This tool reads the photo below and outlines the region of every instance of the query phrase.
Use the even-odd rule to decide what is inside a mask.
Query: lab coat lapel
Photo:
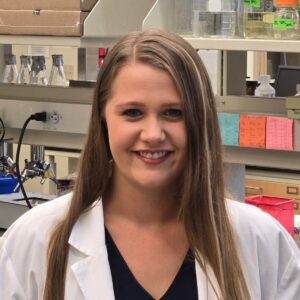
[[[198,299],[216,300],[220,299],[220,293],[216,278],[210,266],[207,266],[207,272],[210,279],[212,283],[216,290],[217,291],[215,291],[207,277],[197,261],[196,262],[196,273],[197,281],[198,295]]]
[[[85,300],[114,300],[114,295],[111,274],[105,242],[105,234],[102,201],[98,201],[90,210],[80,216],[73,229],[69,240],[69,244],[78,251],[79,251],[81,255],[72,255],[72,251],[70,248],[70,255],[69,260],[71,265],[70,266],[76,281],[83,295]]]

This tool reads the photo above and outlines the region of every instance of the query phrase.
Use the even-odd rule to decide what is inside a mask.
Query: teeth
[[[153,159],[158,159],[163,157],[166,156],[167,152],[163,151],[165,152],[156,152],[152,153],[148,152],[139,152],[139,155],[146,158]]]

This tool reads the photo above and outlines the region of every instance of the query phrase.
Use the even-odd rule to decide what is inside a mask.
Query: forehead
[[[176,86],[170,74],[165,71],[144,63],[137,62],[133,62],[122,67],[114,78],[111,88],[111,100],[118,100],[127,98],[131,98],[131,100],[139,100],[139,98],[165,99],[177,101],[181,102]]]

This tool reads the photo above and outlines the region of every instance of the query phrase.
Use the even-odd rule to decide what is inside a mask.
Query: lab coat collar
[[[99,299],[100,294],[102,300],[114,300],[114,296],[112,280],[105,240],[105,233],[103,209],[102,201],[100,200],[94,203],[93,207],[83,214],[80,217],[75,224],[70,236],[69,241],[70,246],[75,248],[78,251],[84,254],[83,258],[71,265],[71,268],[78,284],[86,300],[94,300]],[[197,261],[196,262],[196,272],[198,292],[198,299],[219,300],[220,293],[216,278],[210,266],[207,266],[207,272],[211,282],[211,284]],[[212,284],[216,288],[216,293],[212,286]]]
[[[69,241],[70,246],[83,254],[82,258],[73,263],[70,267],[83,294],[85,300],[94,300],[99,299],[100,295],[102,300],[113,300],[114,296],[113,287],[105,240],[104,218],[103,214],[102,201],[97,201],[87,212],[83,213],[75,224],[70,236]]]

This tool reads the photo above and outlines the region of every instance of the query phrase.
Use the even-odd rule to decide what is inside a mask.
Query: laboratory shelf
[[[214,49],[225,50],[242,51],[255,51],[278,52],[291,52],[298,53],[300,49],[300,40],[270,40],[248,39],[242,39],[238,38],[234,39],[208,38],[204,38],[184,37],[194,48],[199,49],[208,49],[206,50]]]
[[[48,86],[29,85],[7,84],[0,83],[0,99],[9,99],[26,101],[49,102],[67,103],[78,104],[84,104],[89,105],[93,103],[93,98],[94,88],[78,87],[70,87]]]

